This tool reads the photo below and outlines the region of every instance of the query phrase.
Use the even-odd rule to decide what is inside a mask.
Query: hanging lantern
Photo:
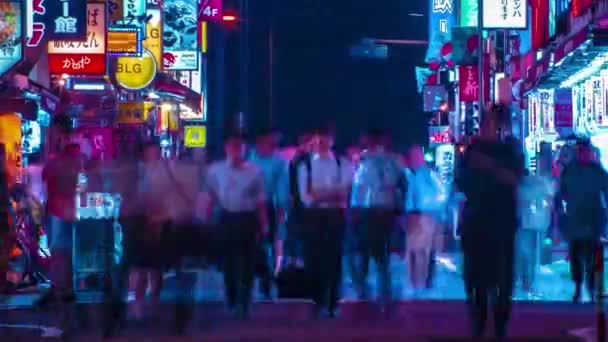
[[[479,40],[478,35],[474,35],[467,39],[466,45],[467,47],[467,52],[471,54],[476,54],[476,50],[478,49],[479,44]]]
[[[452,59],[453,46],[451,42],[448,42],[442,46],[441,50],[441,54],[442,60],[447,61],[451,61]]]
[[[429,69],[434,71],[439,70],[440,66],[441,66],[440,63],[434,62],[429,62],[428,65]]]

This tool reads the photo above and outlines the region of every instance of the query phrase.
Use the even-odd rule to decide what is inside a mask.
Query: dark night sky
[[[426,13],[427,0],[285,0],[250,0],[251,53],[250,76],[251,88],[250,99],[251,107],[250,124],[253,128],[265,125],[268,120],[268,22],[274,18],[275,66],[274,76],[275,102],[274,125],[284,131],[287,136],[294,136],[301,128],[325,121],[334,121],[337,125],[338,140],[342,145],[352,142],[365,127],[372,126],[390,129],[397,144],[424,142],[426,135],[426,120],[422,114],[420,97],[416,91],[414,67],[423,63],[425,46],[399,46],[389,47],[389,60],[356,60],[348,55],[349,46],[363,37],[403,39],[427,39],[427,25],[425,17],[411,17],[408,13]]]

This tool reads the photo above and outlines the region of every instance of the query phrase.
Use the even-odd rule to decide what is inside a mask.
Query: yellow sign
[[[156,62],[156,66],[160,69],[162,65],[162,39],[161,34],[162,30],[161,21],[161,11],[158,9],[147,9],[147,17],[151,19],[149,19],[146,24],[146,36],[143,42],[143,47],[151,52]]]
[[[21,142],[22,138],[21,123],[21,118],[15,113],[0,113],[0,144],[4,150],[4,159],[9,186],[13,185],[19,181],[22,169],[22,165]]]
[[[110,53],[121,54],[131,56],[138,55],[140,44],[140,35],[137,30],[109,29],[108,28],[107,35],[107,52]]]
[[[207,53],[208,47],[208,37],[207,22],[203,21],[204,22],[200,22],[200,35],[201,43],[200,41],[201,52],[203,53]]]
[[[157,66],[153,56],[148,50],[144,50],[142,57],[121,57],[117,58],[116,74],[115,75],[117,83],[123,88],[131,90],[139,90],[148,86],[155,78],[157,71]]]
[[[120,103],[118,109],[118,114],[116,118],[116,123],[121,124],[128,124],[133,125],[144,124],[148,119],[149,114],[150,110],[154,107],[152,103],[144,102],[128,102],[124,103]]]
[[[206,146],[206,126],[184,126],[184,146],[191,148],[200,148]]]

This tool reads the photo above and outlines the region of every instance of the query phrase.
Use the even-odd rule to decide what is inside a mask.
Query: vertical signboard
[[[147,15],[149,19],[146,25],[146,36],[143,42],[143,47],[151,53],[154,57],[157,67],[160,69],[162,65],[162,41],[161,32],[162,28],[161,21],[161,10],[157,8],[147,8]]]
[[[429,0],[429,11],[430,15],[429,22],[429,45],[426,57],[426,61],[431,61],[436,60],[441,57],[441,48],[451,40],[451,32],[452,28],[455,24],[456,20],[455,0]]]
[[[437,146],[435,152],[436,171],[442,183],[447,185],[452,184],[454,179],[455,159],[455,146],[452,144],[445,144]]]
[[[139,27],[143,29],[145,16],[146,16],[146,0],[122,0],[123,4],[123,17],[122,24],[126,25]]]
[[[459,72],[459,91],[460,101],[473,103],[479,101],[479,69],[477,65],[471,65],[467,66],[459,66],[458,70]],[[486,84],[489,84],[489,65],[484,72],[484,76]],[[484,87],[484,100],[489,100],[489,87]],[[483,64],[487,66],[488,62]]]
[[[479,0],[461,0],[460,5],[459,27],[477,27],[478,19]]]
[[[555,105],[554,120],[555,127],[559,129],[562,128],[573,128],[573,123],[572,88],[559,88],[555,90],[554,95],[555,99],[554,104]]]
[[[176,71],[181,70],[196,70],[198,67],[198,0],[165,0],[163,4],[163,18],[162,22],[163,34],[163,44],[162,63],[163,69]]]
[[[23,41],[24,39],[22,23],[23,14],[22,9],[22,3],[18,1],[0,1],[0,12],[3,16],[0,16],[0,75],[5,73],[23,59]]]
[[[526,29],[527,25],[527,0],[483,0],[483,8],[482,23],[484,28],[489,29]]]
[[[86,1],[80,0],[57,0],[53,1],[43,1],[46,11],[44,14],[46,27],[45,28],[45,33],[49,39],[56,40],[70,40],[75,41],[87,39],[87,5]]]
[[[99,3],[92,3],[87,5],[87,37],[86,41],[73,41],[57,40],[48,42],[48,51],[49,73],[54,74],[98,75],[104,75],[106,72],[106,19],[105,4]]]
[[[38,47],[45,37],[46,27],[45,21],[46,7],[43,0],[33,0],[29,1],[26,1],[26,18],[27,26],[25,30],[26,32],[26,47]]]
[[[598,126],[603,128],[608,126],[608,121],[606,117],[606,107],[604,91],[605,86],[604,84],[603,77],[597,76],[592,78],[593,90],[593,110],[596,114],[597,122]]]

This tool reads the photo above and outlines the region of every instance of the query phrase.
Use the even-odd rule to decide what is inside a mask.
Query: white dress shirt
[[[438,214],[444,209],[447,202],[448,196],[447,190],[435,172],[426,166],[414,169],[406,169],[406,173],[408,177],[408,191],[406,195],[406,212],[419,212],[433,214]]]
[[[266,201],[264,186],[264,175],[261,168],[249,162],[245,162],[238,167],[234,167],[228,160],[223,160],[212,164],[209,168],[207,176],[207,181],[209,189],[220,207],[229,212],[244,212],[255,211],[260,203]]]
[[[338,208],[345,208],[348,200],[348,193],[352,184],[353,174],[353,168],[350,162],[344,158],[340,158],[340,164],[338,167],[337,156],[332,155],[325,157],[316,154],[311,157],[310,170],[311,168],[310,183],[310,189],[308,189],[308,181],[309,177],[306,163],[302,163],[298,169],[298,187],[301,201],[307,207]],[[320,202],[315,203],[309,190],[318,193],[339,191],[344,193],[343,200],[336,202]]]

